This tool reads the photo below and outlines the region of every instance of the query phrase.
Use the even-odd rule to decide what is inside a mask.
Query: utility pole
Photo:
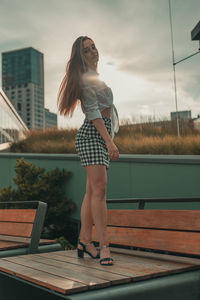
[[[198,51],[176,62],[175,61],[174,49],[173,32],[172,21],[171,4],[171,0],[168,0],[169,7],[169,11],[170,29],[171,37],[172,55],[173,72],[174,86],[174,92],[175,98],[176,112],[177,130],[177,135],[179,138],[180,134],[180,130],[178,112],[178,103],[177,94],[176,75],[176,65],[181,62],[185,61],[185,60],[190,58],[195,55],[200,53],[200,20],[198,23],[192,31],[191,34],[191,39],[194,40],[199,40],[199,47]]]

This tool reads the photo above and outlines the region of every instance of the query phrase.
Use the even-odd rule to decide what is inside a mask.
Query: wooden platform
[[[197,269],[200,269],[200,259],[187,258],[169,255],[151,253],[149,252],[120,249],[111,248],[114,261],[114,265],[110,267],[105,267],[100,265],[98,260],[94,260],[86,255],[84,259],[77,258],[76,250],[52,252],[46,253],[4,258],[0,259],[0,271],[10,274],[14,277],[18,277],[25,280],[47,288],[63,294],[72,294],[77,292],[86,291],[90,289],[99,289],[110,286],[137,281],[179,273]]]

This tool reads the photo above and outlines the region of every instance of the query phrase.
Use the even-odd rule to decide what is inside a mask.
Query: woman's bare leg
[[[89,180],[87,177],[86,191],[82,205],[81,210],[81,229],[79,238],[82,243],[86,244],[92,240],[92,232],[93,220],[91,206],[91,189]],[[93,244],[86,246],[88,252],[89,251],[94,257],[97,255],[97,251]],[[78,249],[82,249],[82,245],[78,245]]]
[[[93,218],[100,243],[100,247],[108,244],[107,235],[107,217],[106,194],[107,176],[106,167],[103,165],[90,165],[86,167],[87,177],[89,181],[90,185],[91,197],[91,209]],[[110,257],[110,252],[109,248],[103,248],[101,251],[101,258]],[[111,263],[113,262],[104,262],[106,264]]]

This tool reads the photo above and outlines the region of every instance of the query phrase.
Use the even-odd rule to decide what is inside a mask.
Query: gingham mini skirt
[[[75,140],[75,144],[76,150],[81,162],[82,166],[93,165],[105,165],[107,170],[109,168],[110,160],[109,154],[105,142],[93,124],[92,121],[85,119],[83,124],[78,131]],[[107,129],[109,134],[111,135],[111,119],[104,117],[102,117],[102,118]]]

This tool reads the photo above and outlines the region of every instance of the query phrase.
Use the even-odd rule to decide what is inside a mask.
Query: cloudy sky
[[[45,70],[45,106],[57,114],[56,100],[59,86],[65,72],[66,63],[70,55],[72,43],[79,35],[87,35],[94,40],[100,54],[99,65],[99,72],[101,77],[113,90],[115,104],[118,110],[121,121],[126,119],[139,121],[149,117],[158,119],[169,118],[171,111],[175,111],[175,102],[173,84],[172,59],[168,0],[56,0],[0,0],[0,51],[3,52],[31,46],[44,54]],[[171,0],[175,55],[175,62],[199,50],[199,41],[191,41],[191,31],[200,20],[200,0]],[[200,54],[176,65],[178,104],[178,110],[192,110],[192,116],[196,117],[200,112]],[[84,117],[81,111],[77,109],[72,119],[58,117],[59,127],[79,127]]]

